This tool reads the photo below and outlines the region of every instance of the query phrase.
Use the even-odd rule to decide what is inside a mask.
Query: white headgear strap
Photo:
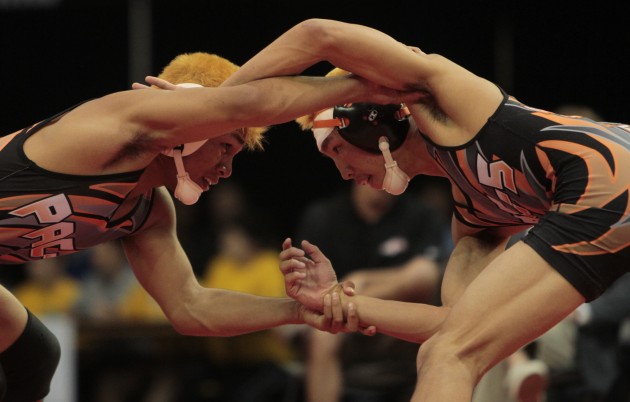
[[[389,147],[389,143],[386,136],[379,137],[379,148],[384,156],[386,173],[384,179],[382,189],[389,193],[395,195],[401,195],[406,189],[410,180],[408,175],[398,167],[397,162],[393,160]]]
[[[195,152],[205,144],[207,140],[198,141],[184,144],[177,147],[164,150],[161,153],[174,159],[177,171],[177,185],[174,192],[174,196],[179,200],[186,205],[191,205],[197,202],[203,190],[200,186],[191,179],[184,166],[183,157],[191,154]],[[193,88],[202,87],[201,85],[193,83],[182,83],[176,85],[185,88]]]
[[[332,132],[335,128],[340,126],[343,122],[339,119],[335,119],[333,116],[334,108],[330,108],[322,111],[317,114],[314,119],[312,131],[319,151],[321,151],[321,147],[323,142]]]
[[[174,159],[177,171],[177,184],[173,195],[184,204],[187,205],[191,205],[197,202],[203,190],[198,184],[193,181],[185,170],[183,163],[182,152],[178,149],[174,149]]]

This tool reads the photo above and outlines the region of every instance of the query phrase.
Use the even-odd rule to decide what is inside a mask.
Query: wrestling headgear
[[[383,183],[383,190],[395,195],[401,194],[406,190],[410,177],[400,169],[392,157],[390,151],[396,150],[405,140],[410,127],[408,110],[403,104],[393,105],[380,105],[368,103],[354,103],[349,105],[337,106],[323,111],[313,116],[312,129],[319,150],[323,142],[336,127],[342,139],[367,152],[375,154],[382,153],[385,160],[386,173]]]

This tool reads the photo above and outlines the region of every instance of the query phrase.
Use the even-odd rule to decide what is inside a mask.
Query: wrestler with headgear
[[[237,65],[217,55],[200,52],[179,55],[166,66],[158,78],[181,88],[218,87],[230,76],[239,69]],[[203,190],[200,186],[191,179],[184,166],[183,157],[190,155],[201,148],[208,140],[207,139],[179,145],[162,151],[163,154],[174,158],[175,165],[177,170],[177,184],[174,191],[174,196],[188,206],[197,202]],[[261,148],[261,139],[267,127],[259,128],[241,128],[239,134],[243,136],[246,144],[250,149]],[[219,172],[226,174],[228,169],[227,165],[220,165]],[[208,184],[217,184],[212,181]]]
[[[393,160],[391,153],[403,144],[410,130],[415,128],[410,122],[408,109],[402,104],[392,104],[384,105],[372,103],[358,102],[350,104],[339,105],[296,119],[303,130],[311,129],[315,138],[318,149],[322,152],[322,146],[331,133],[336,130],[345,141],[354,146],[371,154],[382,154],[385,161],[385,176],[383,180],[382,189],[394,195],[399,195],[405,191],[410,179],[408,175],[398,167],[397,162]],[[336,68],[327,74],[328,77],[349,74],[342,69]]]
[[[452,226],[454,249],[446,267],[442,289],[443,307],[381,300],[358,295],[344,298],[357,304],[362,323],[376,325],[382,332],[422,344],[417,357],[418,379],[412,402],[438,401],[459,402],[470,401],[476,384],[489,369],[554,326],[583,303],[597,298],[630,268],[630,125],[621,123],[597,122],[585,117],[561,115],[524,104],[495,84],[439,54],[430,54],[403,44],[383,32],[362,25],[313,18],[291,28],[258,54],[262,56],[242,66],[240,78],[254,79],[273,74],[297,74],[322,61],[393,89],[421,91],[422,97],[404,102],[416,127],[389,158],[383,144],[387,165],[395,163],[410,177],[421,175],[442,176],[450,182],[454,204]],[[332,159],[343,177],[376,188],[389,187],[381,156],[374,154],[374,140],[356,140],[352,128],[362,119],[366,136],[374,129],[367,122],[379,113],[370,106],[358,112],[335,108],[319,118],[339,128],[317,136],[321,152]],[[293,247],[287,238],[281,257],[287,290],[302,289],[298,272],[306,274],[331,267],[331,262],[314,245],[304,241],[301,248]],[[518,242],[506,248],[513,235],[526,233]],[[396,192],[405,186],[395,185]]]
[[[202,287],[196,279],[190,262],[177,237],[174,202],[168,190],[186,204],[195,203],[201,192],[231,175],[233,158],[244,148],[259,146],[263,129],[250,128],[291,121],[299,116],[340,103],[388,98],[395,102],[401,94],[356,78],[283,77],[236,81],[226,86],[224,79],[240,75],[237,66],[217,56],[194,54],[180,56],[164,70],[162,77],[182,85],[176,90],[141,89],[121,91],[85,102],[0,139],[0,264],[15,264],[74,253],[104,242],[120,240],[137,279],[159,305],[176,330],[183,334],[202,336],[231,336],[290,323],[305,323],[333,332],[358,329],[356,315],[343,323],[339,303],[325,294],[338,285],[333,270],[323,271],[314,277],[304,276],[303,298],[298,302],[289,298],[264,298],[242,293]],[[37,401],[46,395],[59,358],[59,347],[54,335],[5,288],[0,286],[0,399],[15,401]],[[163,80],[151,77],[149,84],[160,84]]]

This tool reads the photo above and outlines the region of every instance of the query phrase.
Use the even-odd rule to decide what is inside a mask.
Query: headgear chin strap
[[[408,175],[398,167],[397,162],[393,160],[389,147],[389,143],[387,138],[383,136],[379,140],[379,147],[384,157],[386,172],[382,185],[382,189],[393,195],[401,195],[406,189],[410,180]]]
[[[193,181],[185,170],[183,163],[182,150],[178,149],[173,150],[173,155],[177,171],[177,184],[173,195],[184,204],[189,205],[195,204],[198,200],[203,190],[198,184]]]
[[[382,153],[385,160],[386,172],[382,189],[393,195],[401,194],[406,190],[410,177],[398,167],[397,162],[393,160],[390,150],[394,150],[401,146],[409,132],[410,124],[408,120],[410,114],[408,109],[402,104],[385,105],[378,105],[366,103],[357,103],[349,105],[337,106],[322,111],[315,116],[312,129],[318,148],[321,152],[321,145],[331,132],[336,128],[342,138],[351,144],[369,153]]]
[[[183,157],[191,154],[195,152],[205,144],[207,140],[198,141],[184,144],[174,148],[163,150],[162,154],[174,158],[177,171],[177,184],[173,195],[185,205],[191,205],[197,202],[203,190],[200,186],[192,180],[184,168]],[[193,88],[202,87],[201,85],[193,83],[182,83],[176,85],[185,88]]]

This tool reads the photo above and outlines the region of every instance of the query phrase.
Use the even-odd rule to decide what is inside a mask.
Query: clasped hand
[[[373,335],[377,332],[374,326],[361,326],[356,304],[351,301],[354,294],[354,284],[348,281],[338,284],[336,274],[329,259],[324,255],[318,247],[305,240],[302,244],[302,248],[292,246],[291,239],[287,238],[283,243],[280,255],[280,267],[285,279],[286,294],[301,304],[301,314],[305,322],[318,329],[333,333],[358,331],[366,335]]]

